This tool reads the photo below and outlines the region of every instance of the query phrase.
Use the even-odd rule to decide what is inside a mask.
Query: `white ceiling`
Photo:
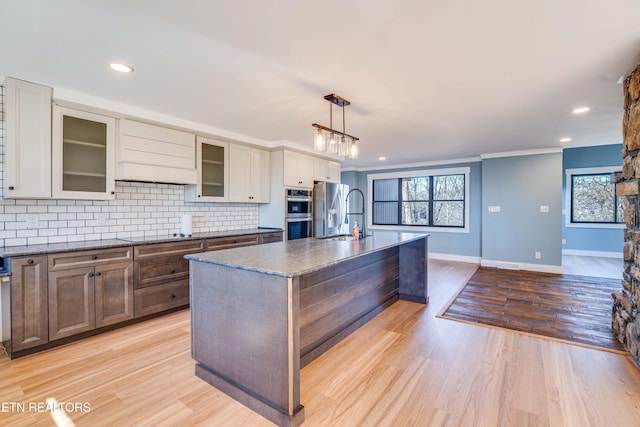
[[[199,0],[56,0],[23,1],[0,0],[0,74],[87,94],[254,138],[265,142],[286,141],[312,148],[312,122],[329,125],[329,105],[322,96],[333,92],[353,102],[346,110],[346,131],[361,138],[361,158],[342,165],[361,167],[377,165],[380,154],[388,158],[385,164],[425,162],[469,157],[487,153],[560,147],[560,137],[573,137],[573,145],[621,143],[622,89],[617,80],[629,74],[640,61],[640,0],[549,0],[527,1],[501,0],[274,0]],[[106,66],[113,59],[129,63],[137,70],[131,75],[117,75]],[[574,106],[589,105],[592,111],[579,117],[570,113]]]

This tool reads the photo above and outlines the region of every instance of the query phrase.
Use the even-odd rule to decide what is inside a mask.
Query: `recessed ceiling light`
[[[572,113],[577,114],[585,113],[589,111],[591,109],[588,107],[578,107],[573,110]]]
[[[119,72],[126,73],[130,73],[134,71],[133,67],[123,63],[113,62],[109,64],[111,68],[112,69]]]
[[[566,137],[559,139],[560,142],[564,143],[572,141],[572,138]]]
[[[381,156],[377,158],[379,159],[378,160],[382,161],[386,160],[386,157],[385,156]]]

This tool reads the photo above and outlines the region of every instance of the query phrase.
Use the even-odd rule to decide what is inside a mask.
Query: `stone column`
[[[626,226],[624,234],[625,243],[623,248],[624,260],[624,270],[621,291],[612,294],[614,302],[612,310],[612,329],[617,338],[630,353],[636,365],[640,366],[640,317],[638,313],[638,305],[640,278],[640,167],[640,93],[640,65],[625,79],[624,87],[623,146],[623,170],[616,187],[616,194],[620,197],[624,197],[624,219]]]

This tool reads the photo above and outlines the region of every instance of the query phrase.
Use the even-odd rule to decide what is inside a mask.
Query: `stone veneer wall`
[[[614,334],[630,353],[636,365],[640,366],[640,316],[638,310],[640,295],[640,143],[640,65],[625,79],[624,86],[623,147],[622,153],[623,159],[623,170],[616,186],[616,192],[619,197],[624,197],[624,218],[626,226],[624,233],[624,270],[621,291],[613,293],[612,326]]]
[[[115,200],[105,201],[75,200],[24,200],[0,199],[0,247],[34,244],[60,243],[100,239],[166,236],[178,232],[180,215],[185,214],[193,215],[193,233],[256,228],[259,222],[259,206],[255,204],[231,203],[192,203],[184,201],[184,186],[180,185],[116,181]],[[4,189],[5,171],[4,153],[6,130],[4,115],[5,88],[0,85],[0,197]]]

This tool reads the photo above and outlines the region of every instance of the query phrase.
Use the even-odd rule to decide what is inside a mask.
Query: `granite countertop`
[[[427,238],[429,234],[376,231],[365,239],[355,241],[348,237],[344,240],[321,239],[311,238],[271,243],[268,247],[252,246],[228,249],[229,250],[199,253],[185,256],[188,260],[228,266],[241,269],[288,277],[296,276],[336,264],[348,259],[357,257],[419,239]]]
[[[196,233],[188,237],[181,237],[177,235],[169,235],[120,239],[93,240],[76,242],[30,245],[7,247],[0,247],[0,257],[5,258],[20,256],[26,256],[56,253],[74,251],[104,249],[110,248],[136,245],[161,243],[190,240],[239,236],[243,235],[275,232],[279,232],[284,230],[269,228],[254,228],[252,229],[235,230],[212,232]]]

